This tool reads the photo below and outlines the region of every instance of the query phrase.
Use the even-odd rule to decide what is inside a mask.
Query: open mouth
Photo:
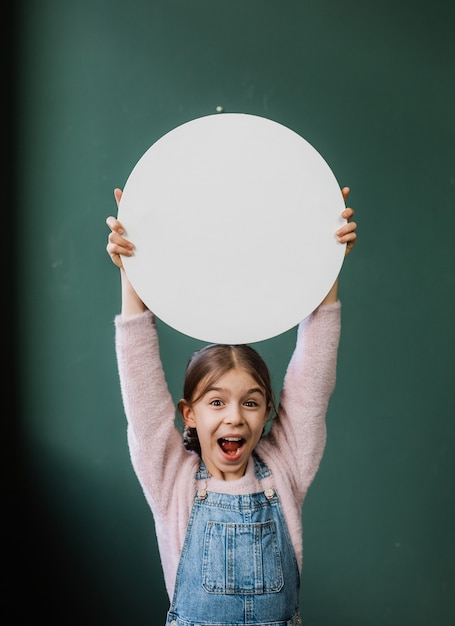
[[[226,455],[233,457],[237,456],[245,442],[244,438],[238,438],[231,437],[227,438],[222,438],[218,439],[218,444]]]

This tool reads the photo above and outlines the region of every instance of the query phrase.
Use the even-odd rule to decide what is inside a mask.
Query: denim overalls
[[[260,626],[294,626],[300,624],[299,611],[299,597],[300,577],[293,547],[279,499],[274,489],[270,487],[261,492],[244,495],[232,495],[211,492],[200,488],[195,495],[177,572],[175,590],[165,626],[238,626],[246,624]],[[270,469],[254,456],[256,477],[261,480],[271,475]],[[209,475],[202,460],[195,480],[209,480]]]

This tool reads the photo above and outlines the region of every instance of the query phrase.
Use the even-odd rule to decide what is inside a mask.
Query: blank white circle
[[[323,157],[300,135],[279,123],[253,114],[222,113],[196,119],[176,127],[153,144],[136,164],[125,185],[118,215],[128,237],[135,245],[134,256],[122,259],[127,276],[141,299],[156,316],[177,331],[205,342],[234,344],[258,342],[278,335],[294,327],[320,304],[338,276],[345,255],[345,246],[337,241],[335,232],[346,221],[340,217],[345,205],[339,184]]]

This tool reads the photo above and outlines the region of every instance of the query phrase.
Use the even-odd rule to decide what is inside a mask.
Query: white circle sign
[[[343,263],[345,246],[337,241],[335,233],[345,222],[341,216],[345,203],[338,182],[324,159],[305,139],[281,124],[256,115],[223,113],[199,118],[178,126],[153,144],[136,164],[125,185],[118,216],[135,248],[134,256],[123,259],[126,274],[139,296],[158,318],[180,332],[205,342],[238,344],[258,342],[278,335],[294,327],[320,304],[336,279]]]

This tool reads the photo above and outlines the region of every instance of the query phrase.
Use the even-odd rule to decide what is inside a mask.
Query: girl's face
[[[231,369],[214,383],[198,401],[192,404],[182,401],[181,410],[184,421],[189,426],[197,429],[203,460],[210,474],[214,477],[225,480],[234,480],[244,475],[250,456],[262,434],[270,408],[266,403],[265,392],[248,372],[242,369]],[[198,388],[194,396],[198,396]]]

